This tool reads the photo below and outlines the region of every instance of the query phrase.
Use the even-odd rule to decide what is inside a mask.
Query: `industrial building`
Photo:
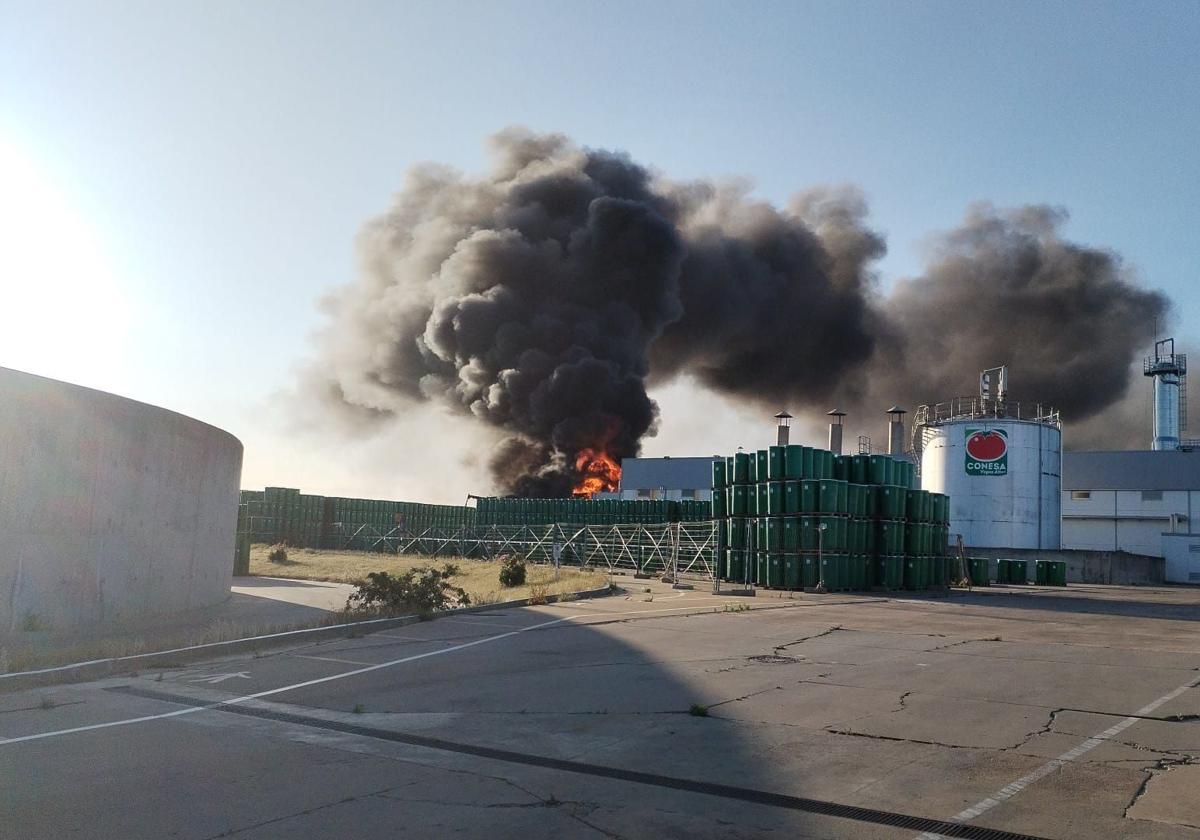
[[[219,603],[230,596],[243,446],[232,434],[180,414],[111,394],[0,367],[0,592],[0,632],[10,631],[31,617],[57,629],[96,622],[135,620]]]
[[[700,457],[629,458],[623,460],[619,494],[619,499],[630,500],[644,499],[682,501],[687,500],[712,501],[712,462],[720,456]]]
[[[1094,451],[1065,453],[1063,462],[1062,516],[1063,520],[1062,540],[1064,548],[1127,552],[1157,557],[1164,557],[1163,534],[1189,534],[1196,529],[1200,515],[1200,452],[1173,450],[1148,450],[1144,451]]]

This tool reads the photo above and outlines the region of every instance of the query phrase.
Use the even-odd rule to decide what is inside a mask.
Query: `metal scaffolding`
[[[324,541],[329,549],[481,559],[492,559],[505,554],[519,554],[534,563],[595,568],[637,574],[664,574],[677,582],[690,581],[718,582],[719,523],[715,521],[611,525],[488,526],[484,527],[432,528],[416,531],[400,525],[387,529],[368,524],[332,523]]]

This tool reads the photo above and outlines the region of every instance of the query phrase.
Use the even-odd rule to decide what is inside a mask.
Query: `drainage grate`
[[[116,686],[105,689],[111,692],[164,701],[184,706],[208,708],[222,712],[316,728],[499,761],[569,772],[706,795],[833,817],[968,840],[1047,840],[1040,837],[984,827],[877,810],[741,787],[698,781],[443,740],[436,738],[322,719],[290,713],[230,704],[209,703],[191,698],[129,686]]]
[[[795,657],[783,655],[760,655],[749,657],[749,660],[757,663],[774,665],[789,664],[795,664],[801,662],[801,659]]]

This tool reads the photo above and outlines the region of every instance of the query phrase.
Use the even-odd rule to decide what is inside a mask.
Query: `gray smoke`
[[[1130,361],[1146,345],[1156,322],[1165,316],[1169,304],[1163,294],[1138,288],[1116,254],[1066,241],[1059,232],[1067,217],[1064,210],[1043,206],[1026,206],[1006,213],[982,203],[969,208],[962,225],[939,238],[930,264],[922,276],[898,283],[884,306],[895,337],[876,361],[875,382],[887,384],[898,397],[916,404],[972,393],[979,371],[1003,363],[1010,367],[1010,400],[1054,404],[1071,424],[1089,419],[1124,397],[1131,382]]]
[[[798,195],[784,210],[750,198],[744,185],[668,181],[617,153],[579,148],[564,137],[511,129],[493,137],[494,166],[480,178],[429,165],[413,170],[389,212],[367,225],[360,237],[362,276],[328,301],[331,320],[311,382],[323,397],[363,418],[387,417],[418,401],[433,401],[471,415],[502,433],[490,463],[500,490],[522,494],[564,495],[578,479],[575,458],[585,448],[601,449],[618,459],[638,453],[641,439],[654,432],[658,411],[645,386],[686,372],[710,389],[769,407],[826,408],[834,401],[876,410],[876,400],[935,401],[971,389],[980,369],[1007,361],[1018,396],[1055,400],[1068,419],[1091,417],[1126,394],[1130,360],[1151,322],[1167,309],[1163,296],[1134,286],[1115,255],[1069,243],[1059,236],[1063,213],[1039,206],[1003,214],[987,206],[973,207],[961,227],[945,235],[927,271],[881,298],[870,266],[885,252],[883,237],[866,227],[866,202],[854,189],[820,189]]]

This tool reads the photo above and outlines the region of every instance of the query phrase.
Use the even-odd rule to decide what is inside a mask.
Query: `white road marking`
[[[245,642],[279,638],[301,634],[308,634],[342,628],[351,628],[415,617],[416,616],[399,616],[390,618],[373,619],[312,628],[306,628],[224,641],[207,643],[145,653],[91,660],[36,670],[4,673],[0,674],[0,680],[16,677],[37,675],[65,671],[96,664],[130,661],[144,658],[224,646]]]
[[[1005,786],[995,793],[950,818],[951,822],[962,823],[973,819],[1016,795],[1026,788],[1068,763],[1076,760],[1093,749],[1118,735],[1166,703],[1178,697],[1190,689],[1200,686],[1200,677],[1153,701],[1140,709],[1133,716],[1127,717],[1105,730],[1091,737],[1030,773]],[[917,836],[922,840],[934,840],[943,836],[935,833],[924,833]]]
[[[0,740],[0,746],[39,740],[79,733],[178,717],[224,706],[237,705],[251,700],[343,679],[417,660],[440,655],[499,640],[533,630],[571,620],[577,616],[568,616],[489,637],[475,640],[450,647],[409,656],[403,658],[256,693],[200,706],[191,706],[169,712],[39,733]]]
[[[192,683],[201,683],[218,684],[233,678],[250,679],[249,672],[243,672],[215,674],[210,674],[198,677],[189,678],[185,681]]]
[[[172,718],[230,705],[236,705],[260,698],[338,680],[429,657],[441,655],[513,636],[528,631],[542,628],[581,618],[609,619],[614,617],[686,611],[707,613],[719,611],[715,608],[680,607],[663,609],[597,613],[580,613],[517,629],[497,635],[357,669],[205,705],[188,707],[169,712],[8,738],[0,740],[0,746],[39,740],[85,732]]]
[[[321,661],[362,666],[373,664],[369,662],[332,657],[327,657],[302,654],[288,654],[294,658],[298,658]]]

